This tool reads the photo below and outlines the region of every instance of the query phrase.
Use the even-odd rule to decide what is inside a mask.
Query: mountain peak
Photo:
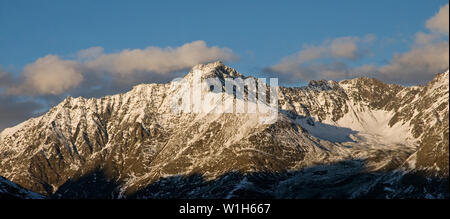
[[[445,72],[439,73],[437,74],[433,80],[434,81],[438,80],[439,81],[443,81],[448,83],[449,77],[449,70],[448,68]]]
[[[339,84],[336,82],[332,80],[327,81],[325,80],[311,80],[308,85],[309,88],[312,88],[322,90],[331,90],[335,89],[339,87]]]
[[[198,64],[193,67],[193,69],[209,69],[221,67],[225,66],[222,61],[214,61],[216,62],[212,62],[204,64]]]
[[[428,90],[434,90],[440,88],[438,87],[446,88],[448,91],[449,83],[449,70],[447,70],[447,71],[436,74],[434,78],[429,82],[427,83],[426,87],[428,87],[427,91]]]
[[[215,61],[217,62],[213,62],[205,64],[199,64],[193,67],[189,73],[188,73],[187,77],[191,77],[194,73],[200,73],[202,77],[203,78],[220,77],[218,78],[237,77],[242,77],[243,75],[238,72],[234,69],[230,67],[227,66],[220,61]]]

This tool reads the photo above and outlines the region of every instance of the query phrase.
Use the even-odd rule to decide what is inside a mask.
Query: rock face
[[[411,106],[399,112],[399,117],[405,116],[406,118],[411,120],[413,136],[419,139],[419,148],[415,154],[408,161],[407,168],[427,173],[431,175],[435,174],[448,176],[449,172],[449,161],[448,157],[449,151],[449,104],[448,100],[449,88],[448,82],[449,78],[449,71],[439,74],[421,90],[419,94],[420,98],[413,102],[414,108]]]
[[[73,98],[69,97],[41,117],[31,119],[15,127],[4,130],[0,135],[0,175],[32,191],[54,198],[165,198],[169,197],[198,198],[269,197],[275,198],[292,197],[298,198],[419,197],[448,197],[448,189],[423,190],[428,182],[448,184],[448,111],[448,87],[449,72],[442,73],[424,87],[408,87],[386,84],[374,79],[360,78],[338,82],[330,81],[311,81],[307,87],[293,88],[278,87],[279,108],[278,119],[274,124],[262,124],[258,122],[263,115],[256,113],[173,113],[171,106],[173,98],[183,90],[183,84],[191,81],[193,72],[201,72],[202,78],[219,77],[222,82],[227,78],[246,78],[233,69],[217,62],[197,66],[179,82],[137,85],[129,92],[97,99]],[[418,185],[410,183],[405,177],[412,174],[425,179],[425,183]],[[223,93],[223,98],[233,98],[232,94]],[[413,194],[407,188],[412,185],[416,190]]]

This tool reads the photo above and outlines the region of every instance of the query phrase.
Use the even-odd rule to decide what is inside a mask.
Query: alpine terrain
[[[305,87],[278,87],[278,116],[276,122],[269,124],[258,122],[265,117],[259,113],[198,113],[190,112],[174,113],[172,109],[173,99],[186,94],[185,85],[191,82],[194,72],[200,72],[202,79],[219,78],[223,84],[226,79],[248,78],[218,61],[208,64],[195,66],[183,79],[165,84],[140,84],[127,93],[93,99],[68,97],[43,115],[2,131],[0,137],[0,197],[37,198],[285,198],[449,198],[449,71],[437,74],[433,80],[423,86],[405,86],[384,83],[373,78],[358,78],[340,81],[312,81]],[[237,102],[241,100],[231,92],[214,93]]]

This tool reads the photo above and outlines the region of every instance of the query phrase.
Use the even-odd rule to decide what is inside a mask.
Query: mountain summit
[[[291,88],[279,87],[278,97],[279,103],[278,120],[272,124],[258,124],[258,114],[244,113],[203,114],[189,113],[174,114],[171,110],[171,100],[180,90],[168,84],[144,84],[135,86],[131,91],[98,99],[75,98],[69,97],[40,117],[31,119],[0,133],[0,175],[32,191],[54,198],[215,198],[250,197],[339,198],[378,197],[421,197],[448,198],[448,113],[449,71],[438,75],[424,87],[408,87],[392,84],[386,84],[374,79],[362,78],[339,81],[313,81],[306,87]],[[195,71],[201,72],[202,79],[212,77],[246,77],[220,62],[207,64],[195,66],[183,79],[190,79]],[[422,179],[423,183],[417,184],[417,179]]]
[[[213,77],[211,76],[222,77],[226,76],[233,77],[242,77],[243,75],[236,71],[236,70],[225,65],[220,61],[215,62],[206,64],[201,64],[194,66],[190,72],[189,71],[188,76],[194,72],[195,71],[199,71],[202,75],[204,77]]]

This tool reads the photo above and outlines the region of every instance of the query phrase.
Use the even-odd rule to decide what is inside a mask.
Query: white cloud
[[[330,54],[334,57],[340,58],[340,57],[348,59],[357,59],[358,57],[358,47],[357,43],[360,39],[357,37],[341,37],[343,38],[338,38],[333,40],[329,48]]]
[[[90,47],[90,48],[78,51],[77,53],[77,57],[82,60],[91,60],[96,58],[102,55],[104,51],[104,48],[100,47]]]
[[[414,43],[418,46],[422,46],[431,44],[432,43],[437,39],[439,38],[439,35],[433,34],[428,34],[423,32],[420,32],[416,33],[416,34]]]
[[[381,66],[377,71],[380,78],[386,81],[404,83],[423,83],[432,79],[436,73],[448,69],[449,65],[449,42],[441,42],[440,43],[436,43],[424,45],[412,48],[410,51],[402,54],[395,54],[389,65]]]
[[[449,45],[448,41],[449,27],[449,5],[447,4],[440,8],[439,12],[425,22],[429,32],[417,32],[413,43],[410,50],[401,54],[394,54],[393,58],[385,66],[366,65],[351,68],[342,61],[351,61],[360,58],[365,51],[361,50],[360,46],[371,42],[375,39],[373,35],[368,35],[361,39],[354,37],[343,37],[328,41],[319,46],[306,47],[295,55],[284,58],[277,64],[269,68],[268,71],[278,73],[278,76],[289,80],[296,79],[304,80],[325,79],[329,79],[338,80],[346,78],[366,76],[375,77],[388,82],[402,83],[407,84],[424,83],[432,79],[436,73],[449,69]],[[332,58],[331,63],[316,63],[312,62],[325,57]]]
[[[0,70],[0,88],[5,88],[11,85],[13,81],[13,79],[11,73],[8,72],[1,69]]]
[[[47,55],[46,57],[40,58],[33,63],[26,66],[22,73],[23,81],[17,86],[9,88],[9,93],[17,94],[40,95],[48,95],[46,94],[56,95],[61,94],[70,89],[77,87],[83,81],[83,75],[77,68],[77,62],[66,60],[61,60],[58,56],[52,55]]]
[[[426,27],[431,32],[427,33],[421,32],[416,33],[414,44],[410,50],[402,54],[395,54],[389,64],[380,67],[376,72],[380,78],[386,81],[404,83],[424,83],[432,79],[436,73],[441,72],[449,68],[449,45],[448,41],[449,27],[449,3],[441,7],[438,13],[429,19],[426,23]]]
[[[437,14],[435,15],[426,22],[426,27],[432,31],[434,31],[446,34],[448,35],[449,33],[449,4],[445,4],[447,5],[442,6]]]
[[[324,79],[337,79],[346,76],[350,74],[348,67],[341,60],[357,60],[363,57],[368,51],[367,46],[371,44],[375,39],[375,35],[369,34],[361,38],[351,36],[335,38],[336,39],[328,40],[317,46],[306,45],[304,48],[295,54],[284,58],[278,63],[265,70],[278,73],[280,77],[288,79],[296,78],[301,80]],[[322,58],[331,58],[341,61],[334,61],[330,64],[323,64],[312,63]]]
[[[216,46],[208,47],[204,41],[196,41],[185,44],[177,48],[167,47],[169,48],[149,47],[143,50],[139,49],[131,50],[127,49],[118,53],[108,54],[104,54],[98,57],[94,60],[86,63],[86,67],[95,71],[102,71],[123,76],[126,76],[138,72],[148,72],[160,74],[164,74],[187,69],[197,64],[220,60],[226,61],[235,60],[237,57],[229,48],[220,48]]]
[[[21,73],[21,81],[8,89],[8,93],[18,95],[59,95],[71,90],[75,92],[83,93],[89,91],[74,91],[74,89],[85,89],[91,87],[107,87],[113,91],[117,87],[120,91],[137,83],[160,82],[175,77],[177,72],[188,69],[197,64],[205,63],[219,60],[226,61],[236,60],[238,57],[233,53],[231,49],[214,46],[208,47],[204,41],[194,41],[175,48],[167,47],[169,48],[150,47],[143,49],[128,49],[115,53],[105,54],[103,47],[92,47],[84,50],[80,50],[77,54],[75,60],[63,60],[59,57],[54,55],[48,55],[38,59],[33,63],[27,65]]]

